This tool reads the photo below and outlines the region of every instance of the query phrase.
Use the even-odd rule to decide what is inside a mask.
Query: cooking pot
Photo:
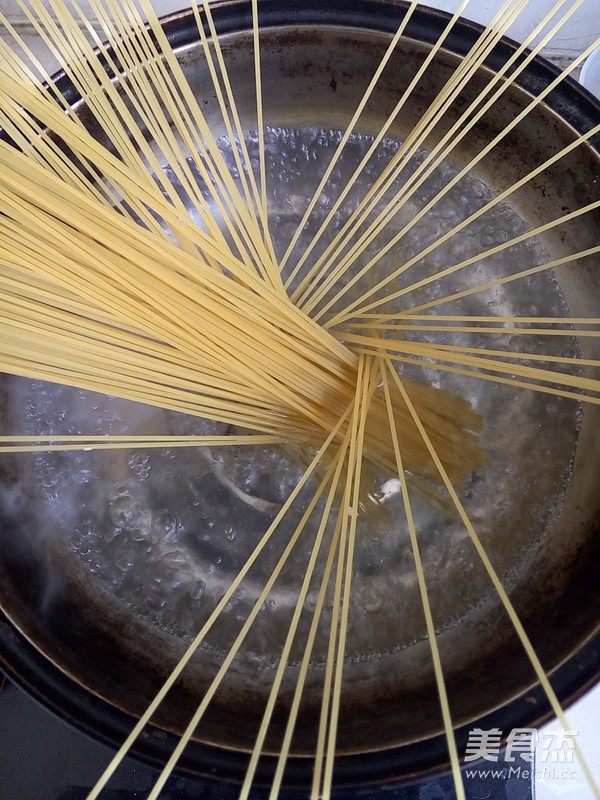
[[[251,471],[244,454],[147,453],[139,449],[116,457],[100,453],[3,455],[0,554],[1,655],[4,668],[38,697],[79,726],[107,742],[119,743],[182,656],[197,624],[217,601],[268,523],[268,511],[248,507],[217,480],[224,470],[233,484]],[[490,466],[471,476],[461,492],[540,659],[562,701],[570,702],[596,681],[598,668],[599,442],[598,406],[444,375],[440,386],[467,397],[485,422],[480,441],[490,453]],[[431,659],[405,531],[392,512],[359,540],[334,780],[337,787],[405,779],[447,766],[447,753]],[[269,214],[282,243],[298,220],[310,187],[304,167],[293,170],[281,155],[326,163],[407,9],[407,4],[380,0],[319,2],[260,0],[261,51],[271,189]],[[528,660],[466,536],[450,512],[417,504],[440,652],[460,755],[471,729],[532,727],[549,716],[549,707]],[[242,779],[269,690],[302,562],[300,554],[268,601],[253,635],[238,655],[179,766],[190,773],[234,781]],[[592,97],[567,78],[473,170],[435,223],[494,196],[599,122],[600,108]],[[195,422],[159,417],[123,401],[7,376],[2,383],[2,423],[8,433],[56,433],[64,422],[91,433],[114,433],[116,422],[137,433],[166,425],[198,433]],[[164,702],[133,752],[150,763],[163,762],[213,676],[290,533],[284,529]],[[600,177],[598,137],[580,146],[520,189],[470,237],[482,251],[487,237],[514,236],[591,202],[597,194]],[[600,317],[599,263],[588,257],[511,291],[484,294],[480,300],[493,314]],[[441,12],[418,8],[357,125],[339,175],[348,176],[450,18]],[[555,67],[537,57],[439,168],[428,191],[434,192],[556,77]],[[245,131],[256,130],[251,5],[241,0],[224,0],[211,6]],[[380,148],[381,164],[387,161],[481,33],[481,27],[464,21],[455,26]],[[216,136],[224,132],[191,12],[182,12],[164,20],[164,30]],[[316,651],[284,781],[288,788],[309,784],[326,645]],[[523,250],[509,251],[526,266],[597,245],[600,216],[592,211],[573,222],[548,231]],[[285,494],[300,473],[301,457],[282,447],[257,455],[260,473],[247,496]],[[298,670],[300,651],[293,653],[256,777],[258,784],[270,783]],[[479,93],[517,46],[504,38],[462,92],[425,145],[424,153]],[[65,76],[57,81],[79,115],[101,141],[110,144]],[[598,359],[598,339],[578,337],[561,338],[562,352]],[[137,535],[133,519],[151,520],[153,536]],[[430,370],[406,367],[407,376],[433,383]],[[484,278],[505,269],[495,263],[482,266]],[[275,486],[273,474],[286,478]]]

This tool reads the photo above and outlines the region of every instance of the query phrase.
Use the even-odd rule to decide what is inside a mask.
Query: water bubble
[[[202,580],[197,580],[190,586],[189,590],[189,594],[192,600],[198,601],[203,597],[206,588],[206,584]]]
[[[122,527],[133,521],[139,512],[139,503],[130,495],[120,495],[111,505],[109,514],[112,522],[116,525]]]
[[[367,612],[375,612],[381,609],[383,602],[383,596],[380,588],[373,585],[367,587],[361,592],[359,600],[362,606]]]
[[[147,539],[150,535],[150,527],[141,521],[136,525],[128,528],[129,534],[132,541],[141,542]]]
[[[117,568],[123,572],[127,572],[133,567],[134,563],[134,559],[130,553],[126,552],[122,552],[115,561]]]
[[[165,537],[171,536],[177,530],[177,522],[174,516],[168,510],[164,509],[156,514],[153,521],[153,529],[156,534]]]

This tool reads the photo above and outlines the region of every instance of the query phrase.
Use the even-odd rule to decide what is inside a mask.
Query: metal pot
[[[3,665],[34,693],[77,724],[104,740],[117,743],[149,702],[185,649],[185,639],[103,583],[82,556],[81,541],[73,554],[69,536],[84,523],[76,514],[58,520],[47,512],[54,492],[40,476],[62,469],[57,461],[21,456],[3,457],[0,547],[0,602],[6,621],[0,629]],[[597,679],[599,638],[597,581],[600,453],[598,405],[548,407],[545,401],[526,407],[523,425],[546,450],[554,464],[548,474],[539,449],[535,457],[543,475],[536,507],[527,462],[515,464],[517,475],[498,489],[509,508],[497,512],[503,528],[490,534],[491,547],[518,613],[560,698],[567,703]],[[395,780],[444,767],[447,757],[430,654],[406,575],[396,614],[376,608],[373,626],[385,630],[371,638],[368,614],[356,617],[356,641],[350,645],[334,780],[338,786]],[[343,130],[408,6],[384,0],[321,3],[261,0],[261,41],[266,121],[272,130]],[[508,729],[539,724],[550,712],[528,661],[479,564],[464,555],[465,541],[430,519],[432,561],[443,560],[435,606],[439,614],[439,642],[460,753],[471,727]],[[235,780],[242,777],[272,676],[276,650],[256,643],[239,657],[180,765],[191,773]],[[599,120],[599,104],[568,79],[479,165],[471,178],[497,194]],[[580,147],[509,198],[511,211],[532,228],[589,202],[600,181],[600,153],[590,142]],[[136,744],[136,754],[152,763],[164,760],[223,657],[230,624],[200,653],[158,711],[151,732]],[[425,8],[416,11],[360,122],[358,134],[375,135],[449,17]],[[250,3],[227,0],[212,6],[245,127],[255,128]],[[452,155],[453,164],[464,164],[556,75],[555,68],[538,58]],[[465,21],[456,27],[388,137],[402,140],[482,30]],[[191,13],[180,13],[163,25],[215,132],[222,129]],[[600,316],[598,265],[589,259],[556,271],[555,292],[573,317]],[[306,708],[294,742],[286,779],[289,786],[305,786],[319,705],[318,686],[321,664],[314,664]],[[541,244],[554,259],[597,243],[599,218],[591,213],[546,235]],[[390,594],[403,560],[381,545],[364,546],[357,587],[367,598],[378,575]],[[37,389],[28,382],[6,377],[1,391],[5,429],[21,432],[22,411]],[[514,50],[513,42],[503,40],[442,122],[444,129]],[[476,393],[488,429],[486,445],[510,459],[513,445],[503,437],[512,417]],[[98,470],[83,482],[92,487],[133,467],[109,460],[79,463],[80,470]],[[284,728],[293,675],[276,713],[265,747],[274,754]],[[205,602],[216,599],[228,577],[226,565],[217,577],[204,576]],[[572,347],[587,358],[598,358],[598,340],[573,337]],[[256,779],[268,784],[275,758],[264,758]],[[200,571],[209,556],[187,540]],[[69,95],[84,121],[90,117],[73,90]],[[392,622],[410,617],[417,623],[391,631]],[[188,462],[177,468],[177,483],[186,469],[207,470]],[[260,514],[247,520],[254,536],[262,523]],[[163,501],[144,496],[155,516]],[[475,475],[465,490],[473,494],[482,478]],[[285,587],[278,599],[278,613],[291,589]],[[267,556],[260,566],[264,577],[272,566]],[[285,216],[285,208],[273,208],[273,216]]]

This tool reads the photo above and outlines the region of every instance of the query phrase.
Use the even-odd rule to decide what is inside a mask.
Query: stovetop
[[[84,800],[111,757],[111,749],[91,739],[54,715],[11,682],[6,681],[0,693],[0,800]],[[365,789],[338,793],[335,800],[455,800],[452,776],[442,775],[411,785],[377,790]],[[499,777],[464,777],[467,800],[532,800],[531,782],[522,777],[510,777],[508,769],[501,770]],[[128,757],[102,794],[102,800],[141,800],[147,796],[158,775],[156,771]],[[239,796],[239,787],[208,783],[174,774],[161,793],[161,800],[234,800]],[[262,800],[260,793],[252,795],[252,800]],[[280,800],[288,800],[283,792]]]

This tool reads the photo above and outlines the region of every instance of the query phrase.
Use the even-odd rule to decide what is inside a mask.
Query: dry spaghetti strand
[[[194,734],[207,708],[228,671],[235,657],[262,608],[294,548],[298,543],[307,523],[319,500],[336,469],[335,461],[330,466],[303,514],[279,560],[272,570],[269,578],[254,604],[238,635],[230,647],[228,653],[211,684],[204,694],[200,703],[149,795],[147,800],[158,800],[160,792],[175,767],[185,748]],[[315,540],[314,548],[318,552],[319,546]]]
[[[417,412],[390,361],[386,359],[395,383],[401,393],[439,471],[445,486],[497,593],[500,598],[515,631],[531,663],[540,684],[544,690],[554,713],[565,731],[571,730],[569,724],[547,675],[507,593],[486,552],[462,503],[430,441],[427,433],[420,421]],[[573,741],[576,753],[590,787],[596,798],[600,798],[600,790],[577,742]]]
[[[231,435],[217,436],[203,435],[193,436],[125,435],[87,436],[81,435],[54,436],[48,435],[36,437],[26,436],[0,436],[0,453],[17,452],[43,452],[81,450],[87,451],[98,450],[136,448],[148,448],[214,447],[243,445],[269,445],[281,443],[286,440],[276,436],[248,435]]]
[[[449,753],[457,800],[465,800],[465,794],[460,767],[460,763],[453,731],[451,715],[437,640],[436,631],[431,609],[415,524],[401,452],[399,437],[394,417],[389,385],[388,370],[394,368],[386,362],[381,353],[379,359],[393,444],[397,465],[398,477],[401,483],[402,495],[421,600],[425,616],[428,638],[430,646],[442,716]]]
[[[89,794],[86,800],[96,800],[105,786],[129,751],[189,662],[233,595],[267,546],[285,515],[313,474],[320,461],[331,446],[336,436],[348,418],[352,410],[350,406],[340,419],[313,458],[299,481],[254,550],[250,555],[211,614],[144,713],[115,755]]]
[[[317,303],[335,283],[361,251],[363,236],[345,252],[347,246],[363,222],[374,209],[402,171],[407,162],[418,150],[427,135],[443,117],[452,102],[464,87],[510,23],[523,7],[521,2],[513,3],[509,1],[503,4],[490,24],[483,32],[475,45],[461,62],[447,83],[400,146],[392,159],[368,191],[333,240],[306,275],[292,297],[309,315]],[[342,192],[324,222],[320,232],[326,228],[350,187],[362,171],[393,120],[397,117],[427,71],[443,42],[455,23],[461,10],[460,5],[457,10],[403,93],[395,108],[374,141],[349,182],[349,186]],[[450,135],[446,135],[418,168],[401,192],[405,191],[435,156],[435,152]],[[511,63],[507,63],[485,88],[486,93]],[[399,193],[392,202],[390,211],[400,199]],[[383,229],[390,217],[386,215],[386,222],[377,226],[377,230]],[[304,263],[307,253],[303,253],[299,263]],[[363,235],[369,237],[372,226]],[[460,118],[468,116],[466,111]]]
[[[372,295],[400,275],[414,263],[455,235],[467,225],[494,206],[501,202],[525,183],[532,181],[535,177],[576,148],[600,132],[600,124],[580,135],[571,143],[479,209],[439,238],[431,245],[366,291],[363,297],[350,303],[327,322],[326,326],[335,325],[352,316],[355,311],[359,313],[370,310],[385,301],[379,300],[361,305],[366,298]],[[381,248],[373,258],[350,279],[338,293],[325,304],[314,317],[318,320],[346,292],[410,231],[417,222],[454,186],[523,119],[540,104],[540,103],[594,48],[590,47],[579,59],[564,70],[541,94],[528,104],[524,110],[512,120],[510,124],[484,147],[480,154],[459,170],[456,174],[433,199],[428,202],[410,221]],[[365,248],[377,234],[377,231],[373,231],[364,241]],[[402,199],[410,198],[411,193]],[[600,39],[595,44],[600,44]]]
[[[340,479],[346,460],[346,453],[352,429],[350,426],[327,474],[331,479],[319,525],[305,573],[303,578],[291,621],[288,630],[261,724],[247,769],[239,800],[247,800],[256,768],[272,716],[280,687],[286,670],[291,649],[297,634],[298,627],[316,564],[322,548],[325,534],[338,490]],[[337,548],[340,524],[336,521],[334,536],[329,546],[327,563],[331,565],[332,557]],[[281,770],[283,770],[289,749],[284,740],[281,753]],[[313,616],[318,622],[319,616],[316,608]],[[338,508],[338,521],[341,513]],[[325,577],[322,584],[326,587]]]
[[[342,511],[348,510],[349,522],[345,514],[342,531],[342,539],[347,538],[344,570],[342,583],[343,589],[340,596],[335,596],[332,616],[339,620],[339,626],[331,700],[328,723],[328,733],[326,743],[326,755],[323,773],[322,799],[328,800],[331,796],[343,681],[349,616],[356,536],[356,530],[359,513],[359,500],[366,425],[370,404],[378,378],[377,362],[372,358],[367,360],[361,357],[359,363],[349,449],[347,475],[342,504]]]

